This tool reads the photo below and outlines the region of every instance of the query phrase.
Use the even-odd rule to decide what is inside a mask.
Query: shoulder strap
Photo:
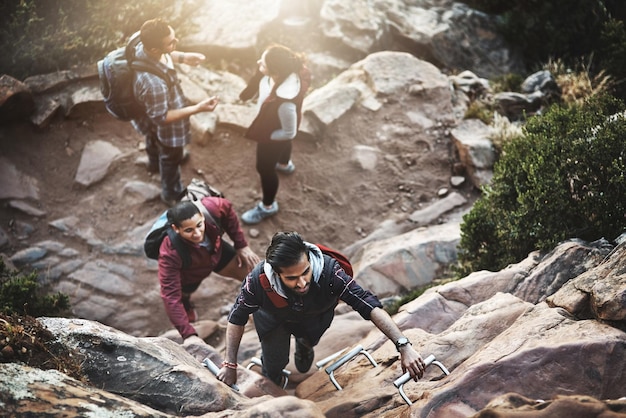
[[[169,226],[167,228],[167,233],[169,237],[172,244],[180,256],[182,260],[183,268],[189,267],[191,263],[191,257],[186,246],[179,235]]]
[[[213,217],[206,207],[202,204],[201,199],[197,199],[199,200],[191,200],[199,209],[204,216],[206,220],[212,223],[217,226],[220,232],[220,234],[223,233],[223,230],[220,222]]]
[[[336,250],[330,248],[322,244],[315,244],[323,253],[336,260],[344,270],[350,277],[354,277],[353,269],[351,264],[348,258],[342,253]]]
[[[173,82],[170,76],[161,70],[152,63],[143,59],[140,59],[135,56],[135,49],[140,41],[140,32],[138,31],[130,37],[125,49],[125,55],[131,69],[137,71],[148,72],[161,78],[166,82],[169,89],[172,86]]]
[[[147,61],[137,58],[133,58],[130,62],[130,67],[135,71],[148,72],[161,78],[165,81],[169,89],[172,86],[173,82],[170,76],[159,69],[151,63]]]
[[[261,285],[274,306],[278,308],[283,308],[288,306],[287,300],[274,291],[265,273],[260,273],[259,278]]]

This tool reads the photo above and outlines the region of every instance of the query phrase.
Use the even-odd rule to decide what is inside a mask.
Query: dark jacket
[[[279,86],[275,86],[270,94],[262,104],[257,115],[246,132],[244,137],[259,142],[269,142],[271,134],[275,131],[282,128],[278,113],[279,106],[285,102],[293,102],[296,106],[297,118],[298,116],[297,125],[299,128],[302,117],[302,104],[305,96],[310,85],[310,72],[304,65],[298,76],[300,80],[300,90],[296,97],[291,99],[280,98],[275,92]],[[252,97],[258,92],[260,79],[257,74],[252,79],[249,84],[239,97],[247,98]]]
[[[376,307],[383,307],[377,297],[367,290],[359,286],[353,278],[347,275],[336,260],[324,254],[324,266],[318,282],[311,280],[311,288],[306,295],[300,296],[288,291],[288,306],[283,308],[277,308],[261,285],[259,277],[263,270],[264,261],[260,262],[247,277],[242,284],[241,290],[229,315],[229,322],[238,325],[245,325],[250,314],[254,315],[255,327],[260,339],[268,332],[283,324],[294,335],[298,337],[306,337],[313,345],[317,344],[322,335],[330,325],[334,316],[334,310],[339,300],[346,302],[365,319],[370,319],[371,311]]]

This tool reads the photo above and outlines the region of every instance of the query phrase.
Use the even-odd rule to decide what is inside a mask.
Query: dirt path
[[[411,213],[434,199],[439,188],[448,186],[452,156],[449,140],[440,132],[418,134],[399,140],[380,140],[375,133],[360,131],[363,119],[371,115],[354,113],[341,120],[330,135],[318,142],[299,140],[294,144],[293,159],[298,169],[293,175],[282,175],[278,197],[281,209],[278,215],[256,226],[258,237],[249,239],[255,251],[263,251],[273,233],[279,230],[298,230],[306,239],[342,248],[368,234],[384,219]],[[48,222],[71,213],[84,220],[89,218],[96,234],[102,240],[116,240],[120,234],[158,215],[166,207],[158,200],[139,205],[128,202],[120,191],[125,181],[133,179],[158,184],[158,177],[150,175],[134,161],[144,153],[140,149],[142,139],[128,123],[116,121],[106,114],[97,114],[86,120],[67,120],[56,123],[43,132],[26,125],[9,126],[0,129],[0,152],[40,183],[41,206],[49,215],[38,221],[9,208],[0,209],[0,220],[5,227],[18,220],[34,224],[36,230],[27,241],[32,242],[59,234],[47,226]],[[202,177],[223,191],[241,214],[260,198],[259,179],[254,167],[255,145],[235,131],[219,130],[211,142],[203,146],[193,143],[190,147],[192,158],[183,168],[183,178]],[[116,162],[104,180],[86,189],[73,181],[83,147],[87,142],[99,139],[109,141],[123,151],[124,157]],[[354,145],[368,145],[379,149],[377,167],[369,172],[353,162]],[[394,116],[380,112],[374,116],[382,121]],[[13,240],[16,250],[28,243]]]
[[[406,216],[438,199],[437,190],[448,186],[454,159],[449,140],[442,130],[396,138],[392,135],[384,135],[386,123],[396,115],[382,110],[374,114],[352,112],[331,128],[332,133],[318,141],[296,140],[292,158],[297,167],[295,174],[282,176],[277,198],[281,209],[277,215],[253,227],[243,226],[251,247],[262,257],[273,234],[281,229],[299,231],[307,241],[323,243],[340,250],[369,234],[385,219]],[[117,247],[127,241],[130,232],[161,214],[167,207],[158,199],[144,203],[135,203],[135,199],[122,192],[123,186],[132,180],[159,185],[159,175],[151,175],[135,161],[145,153],[140,149],[143,140],[128,123],[118,121],[103,112],[84,120],[65,120],[55,123],[43,132],[26,124],[0,127],[0,154],[11,161],[23,172],[37,180],[40,192],[40,208],[48,213],[45,217],[35,218],[4,205],[0,206],[0,222],[10,236],[11,246],[2,250],[7,256],[41,241],[56,240],[79,252],[77,259],[133,267],[133,284],[139,293],[116,296],[119,306],[159,306],[156,273],[141,261],[122,254],[103,253],[83,238],[67,236],[48,223],[72,215],[80,218],[81,230],[91,229],[94,240]],[[240,215],[260,199],[259,179],[254,167],[255,144],[233,131],[221,129],[209,143],[203,146],[197,143],[190,144],[191,158],[183,167],[183,180],[188,181],[193,177],[203,178],[226,194]],[[116,161],[103,181],[86,188],[75,183],[74,178],[84,146],[95,139],[109,141],[122,151],[123,157]],[[203,319],[219,319],[240,285],[223,277],[218,286],[203,286],[196,296],[196,303],[204,306]],[[171,328],[161,308],[151,310],[150,324],[132,325],[116,315],[103,321],[119,329],[141,335],[157,335]],[[355,145],[375,146],[378,161],[374,169],[365,170],[353,161]],[[467,186],[461,191],[472,203],[475,199],[476,191]],[[364,126],[381,126],[380,132],[367,132]],[[81,309],[86,318],[93,315],[86,306]],[[20,233],[30,227],[34,230],[27,234]]]

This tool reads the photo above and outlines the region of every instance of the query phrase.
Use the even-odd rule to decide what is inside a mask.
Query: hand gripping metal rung
[[[408,405],[412,405],[412,403],[405,393],[403,389],[403,385],[411,379],[410,373],[407,372],[393,382],[394,386],[399,389],[399,392],[401,396]],[[445,375],[449,375],[450,373],[444,365],[440,362],[435,360],[435,356],[431,354],[425,360],[424,358],[425,368],[432,364],[438,366]]]
[[[358,345],[334,363],[329,366],[325,370],[336,389],[341,391],[342,389],[334,377],[334,371],[341,366],[354,357],[359,354],[365,355],[373,366],[377,368],[377,363],[371,356],[361,345]],[[338,356],[338,352],[329,357],[317,363],[320,363],[325,360],[335,358],[332,356]]]
[[[207,357],[202,362],[203,365],[216,376],[217,376],[220,369],[219,368],[214,362]],[[238,385],[234,384],[233,383],[230,387],[235,391],[239,391]]]
[[[251,369],[254,365],[261,367],[262,369],[262,360],[258,358],[254,357],[252,357],[249,364],[248,363],[247,369]],[[291,375],[291,371],[284,369],[283,368],[282,373],[284,377],[284,382],[282,388],[284,389],[286,388],[288,383],[289,377]]]

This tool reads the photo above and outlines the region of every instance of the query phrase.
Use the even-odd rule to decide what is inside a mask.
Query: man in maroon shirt
[[[191,295],[212,272],[241,281],[261,259],[249,248],[235,212],[230,201],[220,197],[205,197],[200,202],[203,208],[190,201],[184,201],[177,204],[168,211],[168,222],[174,233],[165,237],[160,247],[158,261],[158,274],[161,290],[161,295],[168,317],[187,344],[195,343],[203,343],[191,323],[198,318],[190,299]],[[233,245],[221,239],[224,232],[231,238]],[[184,265],[185,257],[189,260],[188,265]]]

